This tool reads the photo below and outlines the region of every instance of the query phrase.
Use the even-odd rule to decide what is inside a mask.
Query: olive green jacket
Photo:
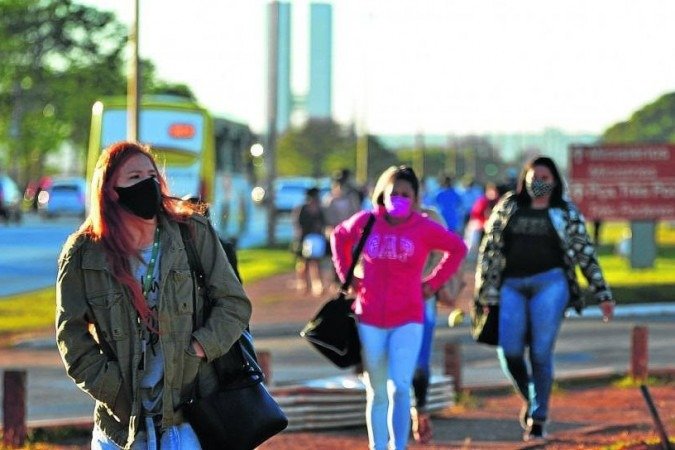
[[[96,400],[94,419],[97,426],[110,438],[124,448],[129,448],[142,424],[139,385],[142,375],[138,367],[142,357],[141,336],[142,329],[128,290],[114,279],[101,243],[97,243],[86,237],[74,234],[67,241],[60,256],[56,292],[56,341],[67,372],[81,389]],[[206,395],[217,387],[215,373],[208,363],[226,352],[247,326],[251,313],[251,304],[228,262],[214,230],[207,220],[195,215],[188,224],[194,233],[195,245],[205,271],[208,292],[213,302],[211,313],[203,326],[193,331],[193,313],[201,314],[204,306],[203,298],[197,294],[197,312],[193,305],[193,292],[197,292],[177,223],[160,214],[161,237],[159,304],[158,314],[161,345],[165,356],[162,424],[163,428],[183,422],[180,405],[190,398],[198,374],[200,395]],[[206,354],[206,362],[196,356],[191,347],[192,337],[201,344]]]

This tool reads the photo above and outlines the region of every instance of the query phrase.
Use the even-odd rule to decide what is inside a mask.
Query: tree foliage
[[[84,157],[89,131],[92,104],[101,97],[126,95],[127,78],[124,57],[128,34],[125,26],[120,23],[113,14],[75,3],[71,0],[1,0],[0,5],[0,121],[0,168],[6,165],[21,184],[42,175],[45,158],[67,141]],[[141,91],[145,93],[170,93],[195,99],[189,86],[158,80],[153,62],[143,60],[141,64]]]
[[[277,171],[279,176],[301,175],[316,177],[328,176],[343,168],[349,168],[355,171],[356,165],[356,159],[357,138],[352,129],[343,127],[331,119],[311,119],[299,128],[293,128],[280,137],[277,144]],[[368,179],[375,180],[385,168],[397,164],[398,160],[396,155],[384,147],[375,136],[367,136],[368,158]]]
[[[632,114],[629,120],[618,123],[608,128],[603,134],[602,138],[605,143],[624,143],[647,142],[656,143],[675,142],[675,93],[670,93],[662,96],[654,102],[647,105]]]
[[[353,167],[355,159],[355,140],[335,122],[329,119],[311,119],[299,128],[292,128],[281,136],[277,142],[277,172],[279,176],[302,175],[316,177],[322,177],[341,167]]]
[[[397,151],[396,153],[386,148],[376,136],[370,135],[368,137],[368,180],[375,182],[385,169],[393,165],[398,165],[402,164],[399,153]]]
[[[122,69],[122,54],[126,40],[126,31],[112,14],[74,3],[70,0],[5,0],[0,3],[0,75],[0,122],[7,124],[0,131],[0,146],[6,150],[6,163],[11,161],[13,172],[24,181],[35,174],[24,173],[27,168],[36,167],[40,171],[46,155],[56,149],[67,139],[84,149],[92,102],[98,95],[124,92],[125,81]]]
[[[450,147],[434,146],[422,148],[408,148],[400,149],[397,153],[402,163],[412,166],[420,176],[441,178],[445,176],[450,176],[455,179],[472,180],[483,182],[491,181],[498,182],[507,167],[496,148],[486,139],[478,136],[467,136],[461,138],[457,138]]]

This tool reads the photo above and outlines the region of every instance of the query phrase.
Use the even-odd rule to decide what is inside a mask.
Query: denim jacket
[[[66,242],[60,256],[56,291],[56,340],[67,372],[80,388],[96,401],[94,416],[95,423],[108,437],[124,448],[130,448],[142,422],[139,383],[141,378],[142,330],[128,290],[115,280],[101,244],[76,233]],[[159,307],[158,314],[161,345],[165,356],[161,427],[165,428],[183,422],[180,405],[191,397],[195,380],[199,377],[199,393],[204,396],[217,387],[217,380],[209,362],[225,353],[247,327],[251,312],[251,304],[228,262],[214,230],[206,219],[195,215],[190,221],[196,247],[206,273],[206,284],[213,304],[210,315],[202,327],[193,331],[193,315],[203,312],[204,304],[201,294],[197,296],[196,309],[193,305],[193,292],[197,292],[177,223],[160,215],[161,236]],[[204,347],[206,362],[197,357],[191,347],[191,339],[195,339]]]
[[[598,303],[612,299],[611,291],[605,281],[592,244],[587,232],[583,216],[572,202],[566,200],[563,207],[550,207],[548,211],[551,222],[559,239],[563,254],[564,268],[569,286],[570,296],[567,307],[574,307],[579,314],[585,306],[576,275],[577,264],[589,284],[590,289]],[[474,297],[476,301],[485,304],[498,304],[500,296],[499,292],[502,282],[502,273],[505,266],[504,243],[504,230],[519,207],[514,191],[503,196],[495,207],[485,227],[485,235],[481,244],[476,273]]]

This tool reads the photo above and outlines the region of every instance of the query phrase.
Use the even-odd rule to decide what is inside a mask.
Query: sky
[[[434,134],[537,133],[551,127],[569,133],[599,134],[614,123],[629,119],[633,112],[675,89],[675,2],[671,0],[425,0],[333,0],[333,116],[339,123],[353,123],[373,134]],[[264,132],[266,120],[266,0],[140,0],[140,55],[155,62],[159,78],[189,85],[201,103],[214,112],[232,116],[249,123],[255,131]],[[292,86],[295,94],[307,93],[308,0],[292,2]],[[99,9],[113,11],[124,24],[132,21],[134,0],[76,0]]]

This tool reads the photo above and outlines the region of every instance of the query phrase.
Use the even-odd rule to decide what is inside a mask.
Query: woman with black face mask
[[[59,258],[56,321],[58,347],[69,376],[96,401],[91,449],[200,449],[200,444],[191,426],[184,420],[179,407],[190,398],[199,373],[199,394],[207,395],[218,387],[214,372],[206,363],[224,354],[239,337],[250,319],[251,304],[228,262],[214,229],[202,215],[204,206],[172,197],[150,151],[137,143],[120,142],[104,150],[98,161],[92,183],[90,213],[81,228],[68,239]],[[202,295],[192,296],[196,290],[178,224],[187,224],[203,266],[212,309],[201,328],[193,329],[193,317],[204,309]]]
[[[525,402],[519,416],[525,441],[546,439],[545,427],[548,416],[548,405],[553,379],[553,351],[558,331],[566,309],[573,306],[578,312],[584,307],[574,269],[578,265],[586,278],[607,322],[612,316],[614,305],[610,289],[605,281],[585,226],[584,218],[573,203],[564,196],[564,183],[554,162],[549,157],[537,157],[524,166],[516,190],[506,193],[494,208],[485,226],[485,234],[479,251],[475,292],[476,300],[485,305],[499,304],[499,339],[498,354],[503,370]],[[525,359],[525,348],[529,346],[529,369]]]

